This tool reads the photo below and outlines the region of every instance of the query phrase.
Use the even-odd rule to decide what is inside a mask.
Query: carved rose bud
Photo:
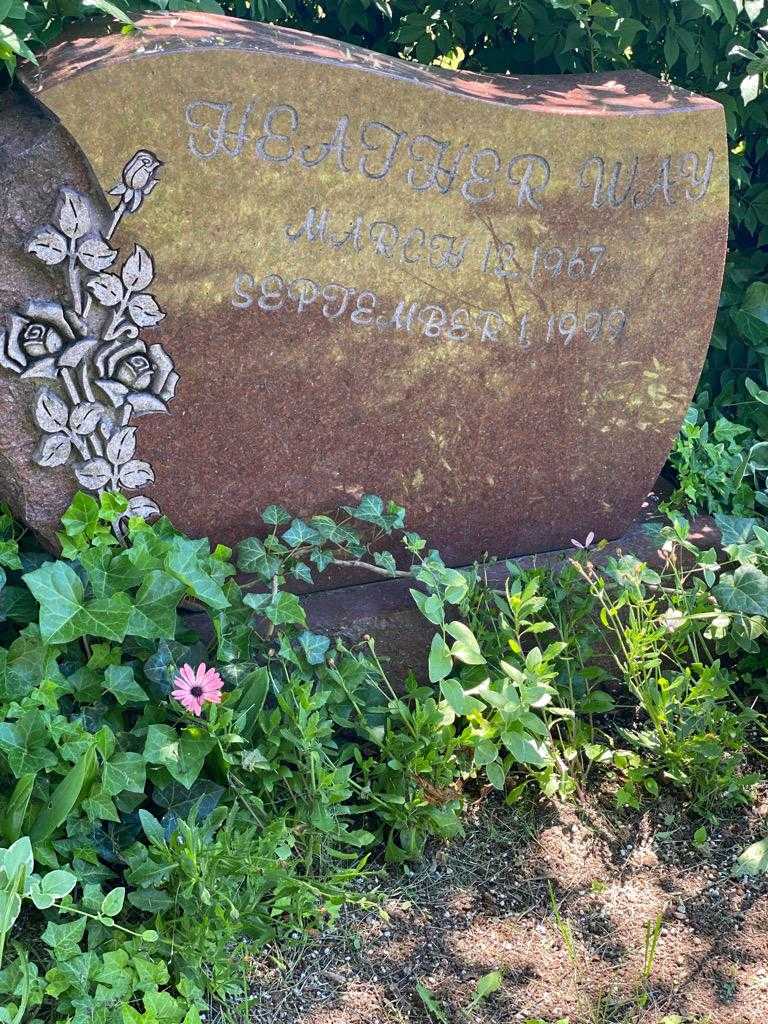
[[[86,327],[81,318],[71,310],[64,309],[60,303],[53,301],[29,300],[19,314],[10,314],[8,332],[0,332],[0,365],[24,378],[51,379],[56,377],[61,367],[76,367],[86,355],[96,347],[98,339],[85,336]]]
[[[167,411],[167,403],[173,398],[179,378],[173,367],[172,361],[160,344],[148,346],[142,339],[127,337],[104,343],[95,353],[94,365],[100,378],[94,382],[116,408],[130,402],[136,415]]]
[[[121,201],[129,212],[135,212],[158,183],[157,171],[162,166],[162,162],[150,151],[140,150],[134,156],[125,166],[122,173],[122,181],[111,190],[109,194],[121,197]]]

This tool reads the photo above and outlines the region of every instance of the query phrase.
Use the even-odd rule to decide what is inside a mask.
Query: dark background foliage
[[[697,398],[701,431],[684,434],[672,463],[684,473],[688,505],[694,492],[710,495],[709,510],[734,509],[733,448],[744,453],[741,467],[748,493],[742,487],[738,505],[766,504],[764,471],[768,468],[768,115],[768,5],[762,0],[616,0],[612,3],[584,0],[334,0],[322,4],[292,0],[236,0],[219,5],[212,0],[160,0],[148,5],[114,0],[0,0],[0,57],[11,72],[17,58],[53,41],[68,21],[103,14],[125,21],[139,8],[219,11],[323,34],[408,59],[479,72],[541,74],[638,68],[718,100],[725,108],[731,153],[731,222],[728,264],[719,316]],[[718,423],[729,438],[727,453],[710,432]],[[735,434],[722,426],[723,417],[747,428]]]

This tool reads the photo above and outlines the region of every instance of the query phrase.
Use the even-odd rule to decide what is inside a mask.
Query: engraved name
[[[529,151],[504,151],[494,146],[476,147],[427,134],[412,134],[382,121],[369,120],[356,124],[347,113],[338,118],[319,137],[308,132],[295,105],[277,102],[260,113],[255,100],[238,109],[233,102],[195,99],[184,108],[188,150],[196,160],[232,159],[245,156],[275,165],[293,164],[308,169],[331,167],[343,175],[356,174],[376,183],[397,178],[415,192],[433,192],[439,195],[457,194],[472,205],[487,203],[499,197],[510,198],[516,208],[522,212],[540,211],[556,176],[547,156]],[[641,210],[656,205],[661,207],[702,200],[709,190],[715,153],[710,149],[702,156],[694,152],[675,153],[654,161],[643,160],[637,155],[614,160],[598,154],[587,157],[580,166],[562,177],[594,208]]]

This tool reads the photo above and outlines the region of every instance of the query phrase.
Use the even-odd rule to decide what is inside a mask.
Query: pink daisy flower
[[[223,680],[214,668],[207,668],[205,664],[201,662],[196,671],[188,664],[182,665],[174,681],[174,688],[170,695],[178,700],[184,707],[197,717],[201,716],[203,703],[208,702],[216,704],[221,703]]]

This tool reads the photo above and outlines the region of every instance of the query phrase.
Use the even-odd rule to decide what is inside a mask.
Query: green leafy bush
[[[692,405],[683,423],[680,433],[669,457],[669,462],[676,475],[676,487],[661,507],[665,509],[683,509],[693,517],[700,511],[711,513],[727,511],[742,515],[754,512],[756,500],[761,505],[757,479],[751,474],[751,432],[747,426],[719,417],[712,428],[704,413]]]
[[[618,780],[617,803],[638,808],[644,795],[658,796],[662,784],[680,788],[701,812],[730,802],[745,803],[758,776],[748,766],[768,759],[747,740],[751,728],[765,733],[762,715],[746,706],[738,695],[742,664],[747,671],[763,659],[768,603],[768,534],[755,518],[719,516],[725,551],[701,550],[689,539],[689,525],[679,516],[657,534],[664,562],[657,571],[631,555],[610,558],[601,572],[584,555],[564,570],[521,570],[511,563],[504,592],[488,586],[481,568],[456,574],[456,579],[434,583],[418,572],[430,595],[411,591],[420,610],[436,627],[429,658],[429,678],[440,685],[444,709],[455,731],[462,775],[485,774],[489,783],[514,801],[531,781],[549,796],[569,797],[582,790],[595,767]],[[452,622],[446,612],[453,604],[459,605]]]
[[[111,492],[98,499],[79,493],[63,519],[61,558],[40,550],[5,512],[0,519],[0,832],[6,845],[0,860],[0,1024],[21,1024],[56,1007],[61,1024],[195,1024],[207,1000],[238,998],[245,948],[332,922],[347,902],[370,903],[361,883],[369,856],[396,863],[418,857],[429,837],[450,838],[460,832],[465,795],[488,785],[513,802],[531,785],[552,798],[582,792],[592,771],[612,779],[619,803],[637,806],[665,786],[679,787],[702,811],[746,798],[754,778],[747,770],[747,730],[764,726],[738,695],[740,666],[761,664],[768,611],[768,533],[755,518],[720,516],[725,554],[695,548],[681,519],[662,531],[665,563],[659,572],[626,555],[597,574],[585,554],[561,572],[510,568],[503,590],[488,585],[485,568],[452,569],[405,525],[403,508],[370,495],[336,515],[298,519],[274,504],[263,511],[264,535],[245,539],[235,551],[180,535],[167,520],[126,519],[127,499]],[[411,675],[400,692],[391,686],[371,639],[353,647],[313,630],[290,581],[309,583],[331,566],[360,567],[385,577],[409,579],[414,603],[434,629],[423,684]],[[182,666],[216,665],[222,684],[187,709],[172,692]]]
[[[456,745],[431,689],[412,683],[402,697],[393,691],[369,643],[354,651],[310,629],[300,599],[285,589],[286,579],[309,581],[329,566],[369,559],[372,572],[397,575],[393,554],[370,548],[384,535],[402,531],[404,510],[370,495],[335,518],[294,519],[275,505],[263,511],[268,536],[244,540],[236,564],[251,580],[243,586],[234,581],[233,551],[181,536],[167,521],[125,520],[127,501],[109,492],[99,499],[79,493],[63,519],[62,558],[39,551],[5,513],[0,520],[0,793],[0,824],[11,866],[0,879],[0,943],[11,935],[10,952],[0,966],[1,1021],[19,1023],[39,1005],[70,1024],[161,1021],[194,1023],[207,998],[227,999],[242,988],[242,946],[332,922],[345,902],[367,902],[356,886],[373,845],[394,862],[418,855],[427,837],[457,835],[462,804],[452,750]],[[220,703],[205,702],[200,715],[189,712],[170,692],[182,665],[198,666],[205,660],[216,663],[227,688]],[[442,565],[435,552],[421,558],[422,538],[406,532],[405,548],[415,560]],[[42,937],[42,945],[19,940],[13,929]],[[186,620],[191,613],[210,642],[204,643]]]

